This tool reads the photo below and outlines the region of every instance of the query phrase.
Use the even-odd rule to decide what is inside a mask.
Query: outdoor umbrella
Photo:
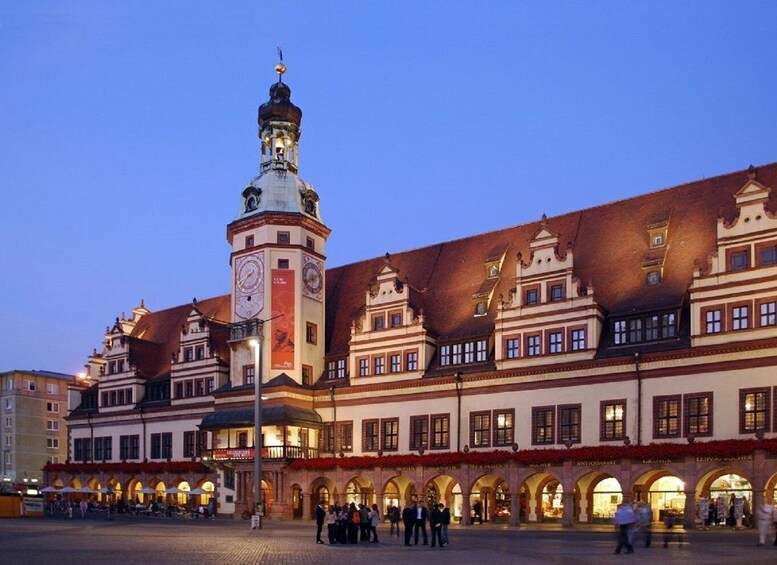
[[[59,492],[61,490],[60,489],[50,486],[49,486],[42,488],[40,492],[43,493]]]
[[[78,489],[78,492],[88,494],[94,494],[97,492],[89,486],[85,486],[80,489]]]

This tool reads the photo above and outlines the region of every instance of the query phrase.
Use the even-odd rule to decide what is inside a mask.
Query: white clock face
[[[308,291],[313,294],[317,294],[321,292],[322,286],[322,278],[320,270],[315,263],[307,263],[303,270],[303,281]]]
[[[264,270],[263,253],[256,254],[240,257],[235,260],[234,283],[234,308],[236,317],[246,319],[254,318],[263,310],[264,302]]]
[[[254,292],[260,285],[263,279],[263,264],[256,258],[251,257],[244,261],[239,267],[236,273],[236,287],[240,292],[248,294]]]

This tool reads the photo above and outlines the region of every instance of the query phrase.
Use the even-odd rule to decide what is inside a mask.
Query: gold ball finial
[[[277,47],[277,51],[279,60],[279,63],[275,67],[275,71],[279,76],[279,80],[286,71],[287,69],[283,62],[283,55],[281,47]]]

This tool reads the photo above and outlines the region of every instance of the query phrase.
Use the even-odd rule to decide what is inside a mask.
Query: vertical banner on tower
[[[295,284],[295,272],[287,269],[272,269],[272,323],[270,340],[271,344],[271,369],[291,370],[294,368],[295,304]]]

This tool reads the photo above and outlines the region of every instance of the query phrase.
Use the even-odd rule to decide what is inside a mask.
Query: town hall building
[[[46,466],[45,482],[53,488],[91,489],[103,503],[209,503],[219,514],[249,515],[259,499],[269,519],[311,518],[317,501],[377,503],[382,510],[417,499],[446,502],[455,519],[469,521],[477,508],[483,520],[510,523],[557,521],[567,526],[610,519],[620,501],[649,502],[658,521],[667,510],[680,513],[688,527],[708,513],[738,510],[775,495],[777,472],[777,164],[764,165],[486,233],[335,267],[326,266],[326,242],[332,228],[321,220],[327,197],[301,178],[298,150],[302,112],[293,102],[282,64],[258,117],[261,152],[259,174],[234,193],[241,207],[226,229],[231,270],[228,293],[153,312],[142,301],[107,328],[104,341],[87,360],[88,383],[68,418],[68,461]]]

